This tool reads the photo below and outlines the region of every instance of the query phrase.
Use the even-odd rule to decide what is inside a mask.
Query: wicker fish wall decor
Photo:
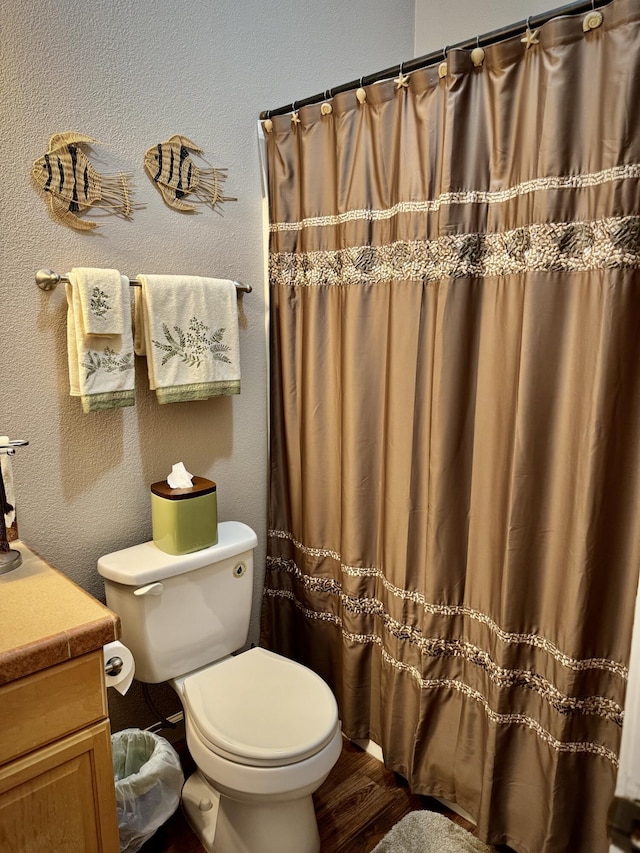
[[[80,146],[101,144],[89,136],[73,131],[54,134],[50,137],[46,153],[33,163],[31,174],[37,187],[47,195],[52,215],[66,225],[79,230],[87,231],[97,227],[97,223],[80,217],[93,206],[129,220],[136,205],[132,204],[130,193],[131,176],[123,173],[112,175],[100,175]]]
[[[203,149],[187,138],[180,135],[172,135],[168,140],[153,146],[146,151],[144,159],[144,166],[150,178],[155,184],[167,205],[178,211],[191,212],[195,210],[195,204],[202,204],[214,210],[227,201],[234,201],[238,199],[222,195],[222,186],[227,176],[226,169],[209,167],[200,169],[194,162],[190,154],[202,155]],[[191,196],[189,204],[183,200],[185,196]]]

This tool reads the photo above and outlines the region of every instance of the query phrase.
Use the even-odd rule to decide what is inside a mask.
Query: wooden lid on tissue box
[[[203,477],[193,476],[193,486],[185,488],[171,488],[166,480],[161,481],[154,483],[150,486],[152,493],[160,497],[171,500],[182,500],[209,494],[216,491],[216,483]]]

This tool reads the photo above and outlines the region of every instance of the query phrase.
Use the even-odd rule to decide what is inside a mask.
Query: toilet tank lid
[[[218,543],[205,549],[179,556],[171,555],[161,550],[151,541],[143,543],[105,555],[98,560],[98,572],[103,578],[122,584],[134,586],[141,586],[188,572],[242,553],[257,547],[257,536],[251,528],[243,523],[234,521],[218,523]]]

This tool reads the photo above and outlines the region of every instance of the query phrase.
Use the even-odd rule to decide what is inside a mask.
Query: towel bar
[[[49,269],[41,269],[36,272],[35,279],[36,283],[41,290],[45,291],[49,291],[55,288],[59,282],[67,282],[70,280],[65,276],[61,275]],[[234,282],[238,292],[247,293],[251,293],[252,289],[251,285]],[[130,286],[139,287],[140,283],[134,280],[129,280]]]

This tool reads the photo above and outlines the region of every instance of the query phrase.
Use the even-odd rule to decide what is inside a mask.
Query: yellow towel
[[[114,305],[121,318],[118,333],[108,334],[89,334],[85,327],[81,292],[85,291],[85,302],[90,303],[94,285],[91,275],[77,276],[74,271],[67,274],[66,294],[68,306],[67,317],[67,333],[70,395],[80,397],[84,413],[134,405],[134,370],[133,341],[131,323],[131,300],[129,282],[124,276],[119,276],[119,290],[112,289],[108,300],[100,300],[101,308],[106,303]]]
[[[122,310],[121,275],[116,269],[88,268],[73,268],[71,274],[77,287],[81,306],[85,334],[97,334],[114,335],[121,334],[124,322]]]
[[[135,291],[135,350],[138,355],[146,354],[150,386],[161,404],[202,399],[240,393],[240,367],[236,285],[231,281],[193,276],[178,276],[138,275],[137,279],[142,286]]]

